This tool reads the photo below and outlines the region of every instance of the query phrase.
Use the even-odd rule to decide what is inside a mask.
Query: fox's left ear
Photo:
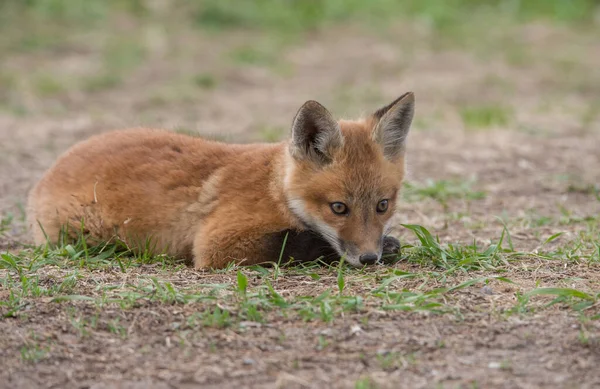
[[[414,108],[415,100],[413,92],[407,92],[394,101],[390,104],[378,110],[372,115],[375,123],[372,135],[374,141],[380,144],[383,148],[384,154],[387,159],[393,161],[404,154],[406,140],[414,114]]]
[[[343,139],[340,126],[327,109],[316,101],[307,101],[298,111],[293,121],[292,128],[292,138],[290,149],[292,155],[298,158],[311,160],[318,165],[324,165],[332,161],[334,153],[343,143]]]

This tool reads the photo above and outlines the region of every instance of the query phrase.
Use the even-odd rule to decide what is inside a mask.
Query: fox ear
[[[293,156],[297,158],[303,159],[307,158],[319,164],[325,164],[332,161],[335,150],[343,144],[343,138],[339,125],[326,108],[317,102],[312,100],[304,103],[297,113],[293,121],[292,128],[292,137],[290,149]]]
[[[375,124],[372,136],[374,141],[378,143],[383,147],[384,155],[386,158],[393,161],[404,154],[406,140],[414,114],[414,103],[415,101],[413,92],[407,92],[394,101],[390,104],[378,110],[373,114],[373,118],[376,124]]]

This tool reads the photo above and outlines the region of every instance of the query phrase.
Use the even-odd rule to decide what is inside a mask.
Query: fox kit
[[[30,193],[28,205],[29,223],[34,232],[35,243],[57,242],[65,227],[72,239],[82,232],[89,240],[108,241],[116,237],[131,247],[141,248],[150,241],[153,252],[193,259],[196,268],[222,268],[233,262],[246,265],[277,261],[283,248],[284,259],[309,260],[319,257],[342,258],[351,265],[360,266],[381,261],[382,255],[399,251],[399,241],[387,236],[404,173],[405,143],[414,112],[414,94],[407,93],[368,117],[357,121],[335,120],[326,108],[314,101],[308,101],[299,110],[293,120],[290,140],[282,143],[237,145],[225,144],[161,130],[135,129],[106,133],[77,144],[60,157]]]

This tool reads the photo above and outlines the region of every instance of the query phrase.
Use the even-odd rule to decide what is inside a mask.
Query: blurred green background
[[[67,147],[92,135],[119,128],[139,126],[161,127],[233,142],[275,141],[287,138],[291,121],[300,104],[309,99],[319,100],[338,117],[356,117],[371,112],[409,90],[416,92],[417,111],[411,132],[409,166],[418,180],[484,181],[495,188],[496,181],[508,186],[517,163],[521,169],[539,169],[523,191],[539,194],[541,186],[560,185],[586,192],[596,190],[598,181],[593,156],[580,151],[593,144],[600,131],[600,0],[236,0],[0,0],[0,212],[24,215],[23,205],[30,187]],[[562,147],[577,150],[575,159],[564,153],[566,162],[553,162],[545,155],[534,157],[555,141]],[[480,157],[486,164],[463,164]],[[563,156],[563,149],[553,149],[554,156]],[[511,167],[495,166],[503,160]]]
[[[2,27],[10,32],[11,27],[33,28],[32,36],[60,25],[64,28],[104,28],[114,23],[116,17],[125,16],[141,19],[178,17],[179,22],[202,28],[235,28],[272,29],[298,32],[326,26],[327,24],[352,20],[365,21],[377,24],[394,20],[415,18],[424,20],[438,28],[443,28],[455,23],[477,23],[478,18],[490,21],[506,18],[521,21],[540,19],[581,24],[592,23],[597,16],[598,0],[490,0],[486,1],[472,0],[375,0],[371,1],[347,0],[260,0],[248,1],[222,0],[85,0],[2,0]],[[17,44],[35,44],[32,39],[27,42],[13,42]]]
[[[0,113],[12,116],[63,115],[82,110],[98,117],[109,111],[126,121],[135,118],[138,122],[194,127],[202,117],[193,108],[207,102],[214,90],[225,90],[232,99],[236,98],[235,85],[256,88],[264,76],[270,81],[309,77],[310,69],[303,69],[302,48],[310,49],[314,42],[322,42],[320,52],[303,55],[335,58],[339,51],[356,50],[356,57],[369,56],[373,41],[397,47],[394,59],[348,60],[347,66],[355,67],[332,85],[323,85],[317,78],[330,78],[320,67],[312,91],[297,91],[296,105],[304,98],[321,98],[344,113],[375,106],[400,93],[405,81],[400,82],[396,93],[386,89],[385,73],[401,80],[405,68],[412,66],[423,53],[461,53],[480,62],[497,61],[517,71],[528,70],[538,75],[541,67],[552,66],[555,73],[544,75],[537,90],[541,97],[576,90],[590,96],[599,90],[594,84],[598,77],[584,78],[580,75],[594,73],[597,51],[588,52],[600,35],[600,0],[371,0],[213,0],[191,1],[168,0],[0,0]],[[493,126],[514,126],[518,114],[508,99],[521,90],[515,84],[518,77],[491,71],[481,86],[504,92],[472,94],[449,99],[466,128]],[[260,117],[242,120],[240,126],[268,140],[280,138],[285,121]],[[443,120],[446,114],[435,98],[422,91],[431,108],[427,121]],[[587,111],[579,114],[593,121],[598,105],[594,97]],[[121,111],[120,97],[130,105],[131,111]],[[180,118],[180,122],[173,124],[162,110]],[[405,86],[418,89],[419,75]],[[332,60],[331,79],[336,79],[336,64]],[[208,132],[228,132],[215,129],[209,125]],[[104,93],[122,91],[108,97]]]

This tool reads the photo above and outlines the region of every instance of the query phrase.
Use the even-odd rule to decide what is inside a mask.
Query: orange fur
[[[150,238],[154,252],[193,259],[197,268],[222,268],[230,262],[252,264],[277,260],[266,248],[265,236],[287,230],[300,231],[307,229],[307,222],[290,207],[290,196],[302,198],[310,216],[333,227],[341,239],[361,251],[376,251],[386,222],[391,217],[404,172],[403,156],[392,161],[385,158],[381,147],[371,139],[377,121],[371,117],[366,120],[338,122],[345,142],[336,149],[331,163],[319,168],[310,161],[293,157],[290,152],[290,143],[238,145],[224,144],[162,130],[134,129],[106,133],[77,144],[60,157],[29,194],[28,215],[36,244],[58,240],[62,227],[67,226],[69,231],[80,232],[83,220],[84,232],[91,240],[106,241],[116,236],[133,248],[140,248]],[[332,214],[328,203],[344,198],[355,211],[346,217]],[[383,215],[376,215],[365,208],[367,203],[376,203],[380,197],[390,198],[390,211]]]

